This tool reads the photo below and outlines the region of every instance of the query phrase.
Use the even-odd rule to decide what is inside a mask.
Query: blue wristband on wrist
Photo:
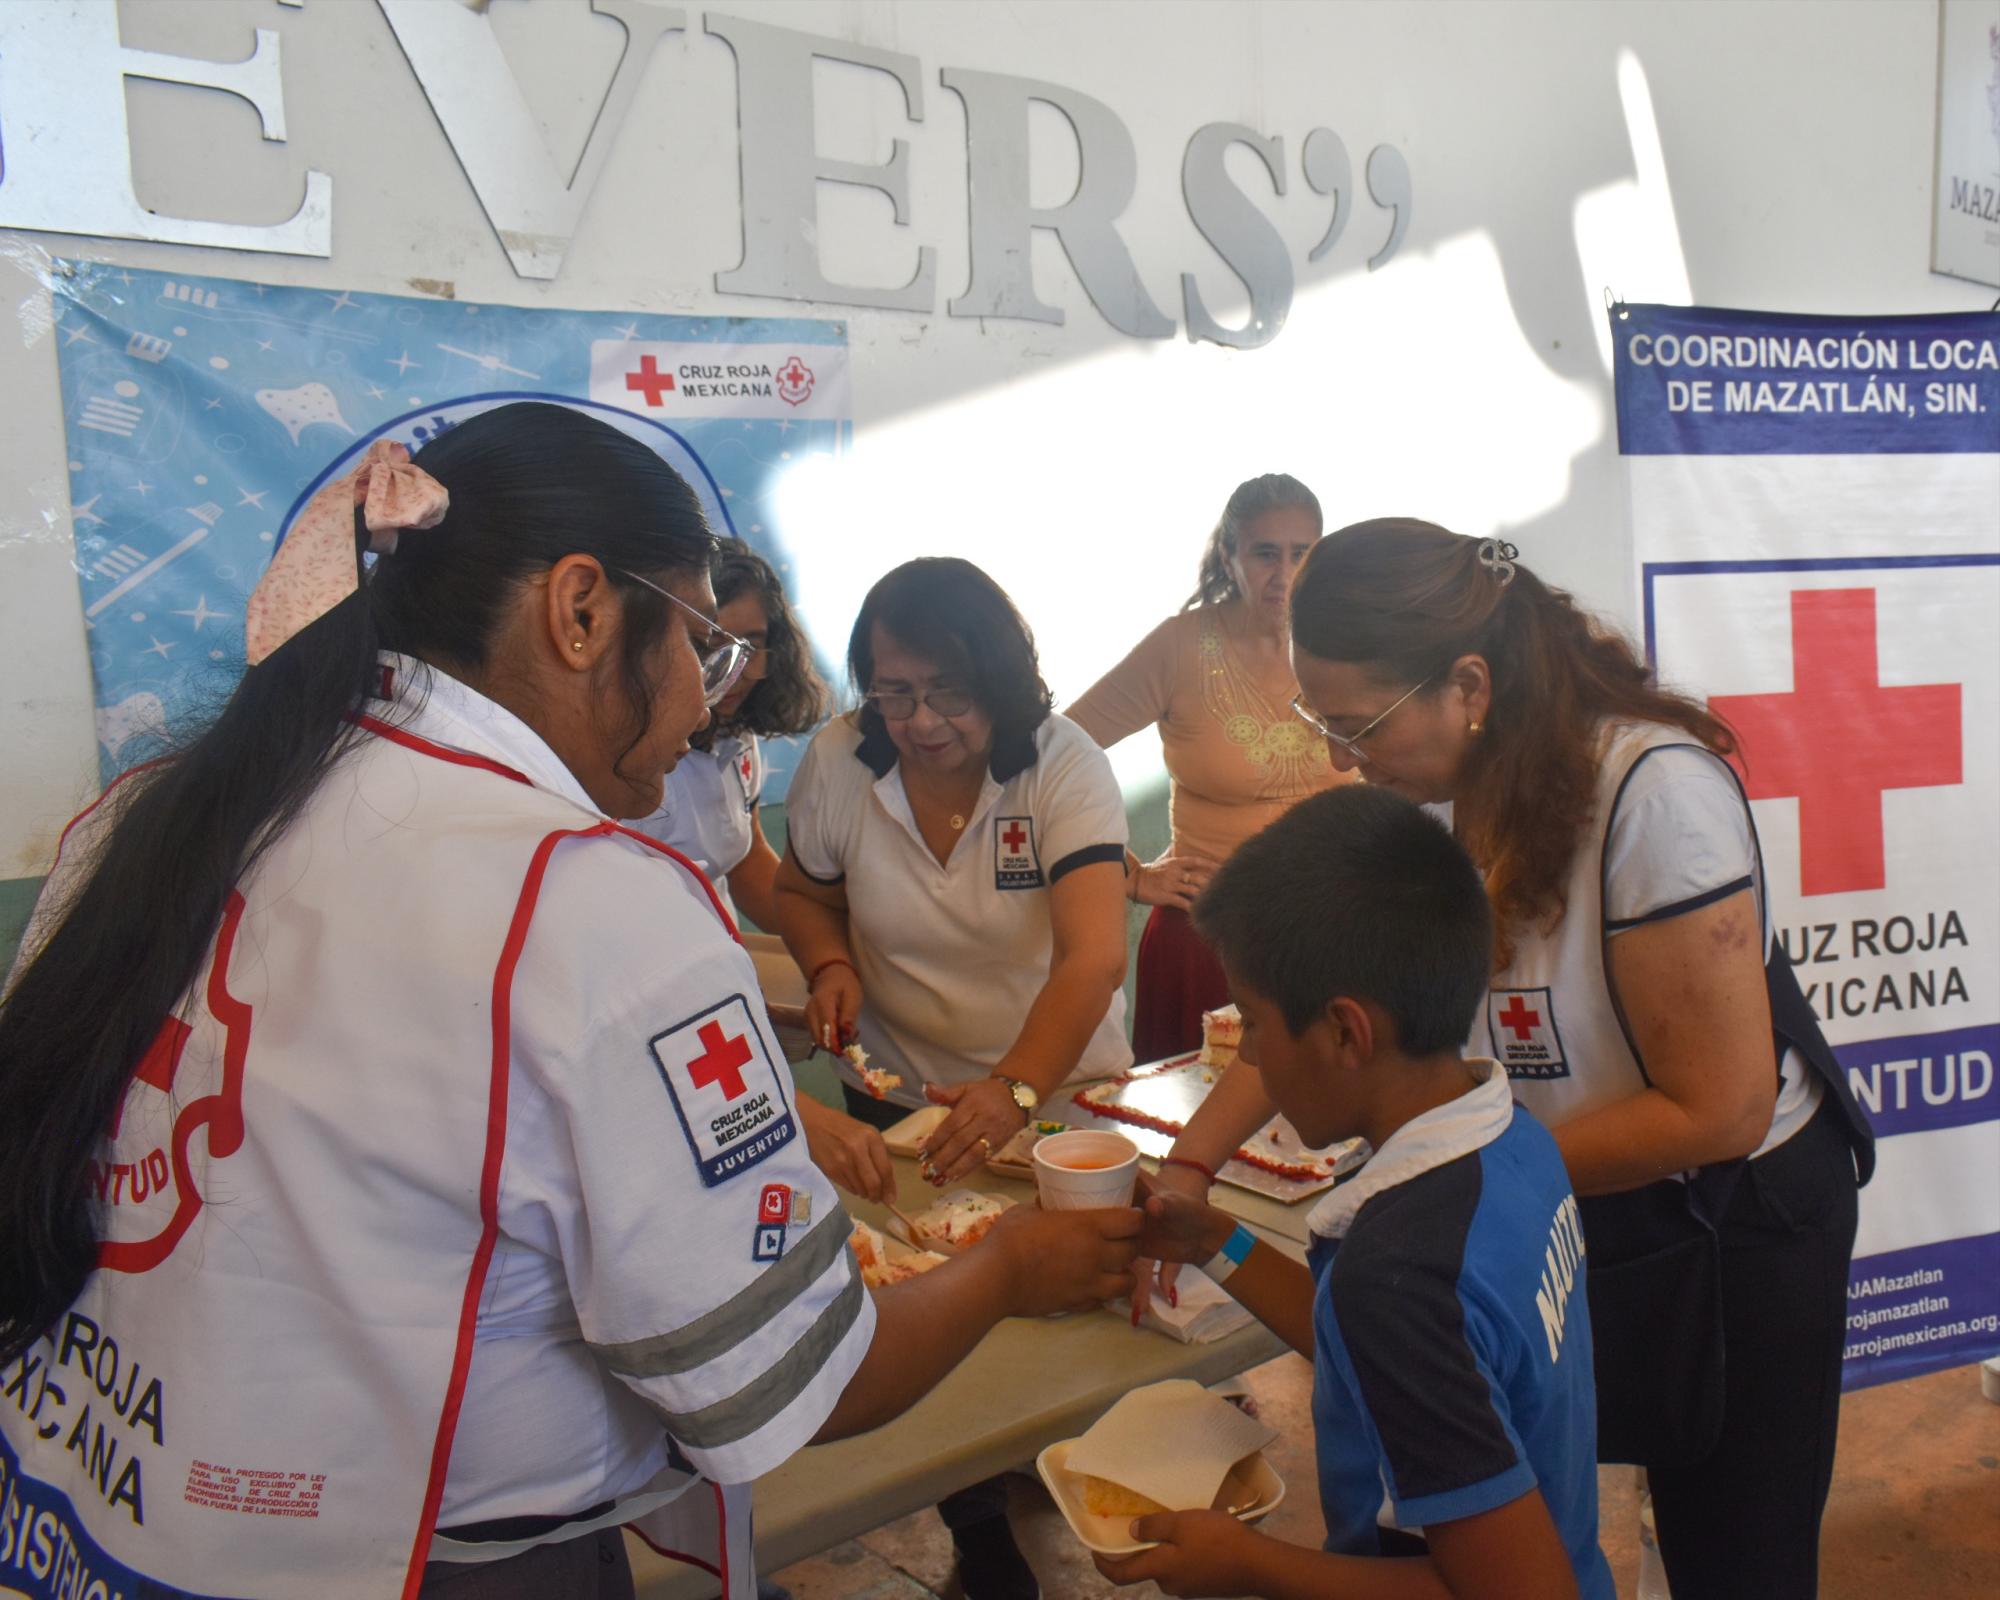
[[[1220,1250],[1201,1267],[1204,1274],[1218,1284],[1224,1282],[1249,1255],[1256,1244],[1255,1237],[1246,1225],[1239,1222]]]

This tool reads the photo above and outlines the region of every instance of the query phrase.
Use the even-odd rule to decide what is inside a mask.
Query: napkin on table
[[[1253,1322],[1255,1317],[1196,1267],[1183,1265],[1177,1281],[1177,1305],[1170,1305],[1163,1292],[1156,1287],[1139,1325],[1186,1344],[1215,1342]],[[1107,1303],[1107,1310],[1130,1321],[1129,1298]]]

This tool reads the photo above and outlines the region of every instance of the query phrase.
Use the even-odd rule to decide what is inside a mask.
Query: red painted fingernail
[[[1168,1291],[1169,1306],[1177,1310],[1178,1304],[1177,1287],[1169,1286]]]

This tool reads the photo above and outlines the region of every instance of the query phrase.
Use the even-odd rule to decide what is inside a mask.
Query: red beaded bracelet
[[[837,966],[846,967],[851,972],[855,972],[858,979],[858,973],[851,962],[845,958],[835,957],[824,961],[814,968],[807,978],[807,986],[809,993],[819,976],[830,968]]]
[[[1212,1186],[1218,1181],[1216,1172],[1204,1163],[1187,1157],[1171,1154],[1161,1159],[1161,1165],[1178,1165],[1197,1171],[1205,1177]]]

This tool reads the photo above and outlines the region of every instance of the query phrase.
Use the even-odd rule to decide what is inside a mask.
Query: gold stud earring
[[[571,642],[571,649],[576,652],[581,652],[584,648],[584,642],[580,640],[576,640]]]
[[[1482,723],[1478,721],[1471,721],[1468,726],[1468,730],[1471,735],[1478,736],[1482,730]]]

